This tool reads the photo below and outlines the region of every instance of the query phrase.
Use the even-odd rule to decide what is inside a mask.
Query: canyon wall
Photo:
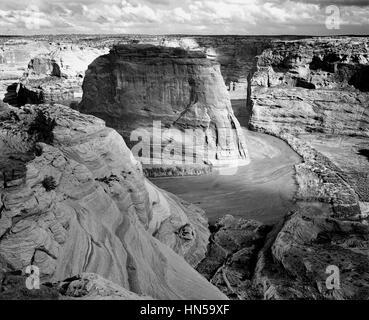
[[[253,278],[253,288],[260,288],[264,299],[367,299],[369,290],[368,265],[368,237],[369,163],[365,151],[369,149],[369,131],[368,56],[368,38],[318,38],[290,41],[276,41],[258,57],[253,76],[250,80],[251,88],[250,98],[252,109],[250,124],[252,129],[272,134],[286,141],[302,158],[303,162],[295,166],[298,189],[295,196],[297,208],[268,233],[263,249],[259,252]],[[340,287],[329,288],[326,281],[333,269],[340,274]]]
[[[191,38],[194,42],[198,44],[200,50],[204,51],[210,59],[217,61],[221,66],[221,72],[227,87],[228,92],[231,100],[232,108],[241,125],[247,127],[250,117],[250,113],[247,107],[248,85],[250,75],[252,74],[254,69],[256,56],[260,55],[265,49],[269,47],[272,40],[270,37],[255,37],[233,36],[218,36],[214,37],[208,36],[198,36]]]
[[[16,103],[17,101],[17,96],[15,91],[20,80],[24,75],[27,70],[28,64],[33,55],[43,54],[49,51],[49,45],[45,43],[39,43],[29,39],[8,39],[5,41],[0,41],[0,102],[4,101]],[[10,91],[7,90],[10,85]]]
[[[363,38],[354,39],[350,38],[334,39],[325,38],[315,39],[285,42],[281,41],[274,42],[272,48],[264,51],[258,58],[256,65],[256,69],[251,81],[252,91],[251,96],[253,107],[251,126],[256,129],[268,127],[271,132],[274,126],[292,133],[320,133],[344,135],[369,136],[368,125],[369,112],[368,107],[369,60],[368,40]]]
[[[368,149],[369,125],[369,89],[368,85],[369,69],[369,55],[367,38],[355,38],[345,37],[340,39],[320,38],[286,42],[278,41],[273,44],[273,48],[266,50],[258,58],[256,69],[251,81],[252,91],[250,98],[252,106],[252,118],[250,122],[251,128],[273,134],[281,137],[290,135],[301,140],[330,160],[337,169],[341,171],[342,179],[354,188],[362,203],[369,201],[369,195],[367,187],[369,180],[367,172],[368,162],[365,153]]]
[[[173,134],[166,137],[164,133],[159,143],[163,143],[162,148],[167,143],[173,141],[180,149],[185,143],[179,136],[187,129],[194,130],[203,138],[186,145],[193,147],[193,143],[201,148],[190,152],[190,157],[195,158],[197,164],[209,164],[215,166],[224,162],[246,163],[249,161],[246,146],[239,123],[233,112],[229,98],[220,70],[219,64],[206,58],[205,54],[199,51],[187,51],[181,48],[159,47],[148,45],[120,45],[113,48],[110,53],[97,59],[90,65],[83,83],[83,98],[78,108],[81,112],[95,115],[107,121],[108,125],[116,129],[125,139],[130,146],[136,144],[131,139],[131,133],[138,129],[147,130],[154,139],[156,134],[152,134],[153,121],[160,121],[162,125],[161,129],[178,129],[178,135]],[[179,163],[183,162],[179,154]],[[201,149],[202,145],[206,148]]]
[[[10,40],[5,42],[0,50],[0,98],[6,103],[16,106],[21,106],[29,103],[33,104],[50,103],[61,103],[66,105],[77,104],[82,99],[82,83],[85,71],[90,63],[99,56],[109,51],[102,46],[94,48],[73,43],[48,42],[34,39]]]
[[[251,109],[250,128],[276,136],[287,142],[302,158],[302,163],[295,165],[297,191],[295,195],[296,207],[269,231],[268,227],[257,222],[226,216],[215,225],[210,241],[207,257],[198,265],[198,270],[232,299],[367,299],[369,295],[368,241],[369,237],[368,219],[369,179],[369,96],[367,84],[369,57],[367,38],[341,37],[337,39],[327,38],[313,38],[289,41],[275,40],[257,58],[249,79],[249,100]],[[338,276],[340,286],[330,286],[333,278]]]
[[[5,107],[1,110],[0,137],[1,156],[0,203],[0,257],[11,270],[22,270],[32,263],[40,268],[43,281],[61,281],[84,272],[95,273],[135,293],[161,299],[221,299],[225,297],[193,269],[204,256],[209,235],[206,219],[202,210],[181,200],[174,196],[157,188],[144,178],[140,164],[135,160],[119,134],[112,129],[106,127],[103,121],[92,116],[84,115],[62,105],[27,106],[20,108]]]
[[[34,57],[29,62],[26,76],[22,81],[22,85],[24,89],[34,93],[38,96],[38,99],[32,99],[27,103],[61,103],[67,105],[76,105],[81,101],[82,95],[82,82],[89,64],[99,56],[108,52],[108,49],[101,49],[79,46],[71,44],[61,44],[52,48],[47,54],[41,54]]]

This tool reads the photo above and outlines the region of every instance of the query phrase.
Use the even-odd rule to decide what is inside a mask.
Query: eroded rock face
[[[7,103],[17,104],[17,94],[16,89],[20,79],[22,78],[27,70],[27,66],[32,56],[45,53],[49,50],[48,44],[39,42],[29,39],[10,39],[0,42],[0,101],[6,100]]]
[[[256,130],[267,131],[272,133],[284,130],[295,135],[315,133],[328,135],[345,136],[358,136],[369,137],[369,94],[355,91],[333,90],[324,90],[326,89],[313,90],[297,88],[287,88],[280,87],[276,88],[269,88],[255,89],[251,95],[253,103],[253,113],[251,121],[251,126]]]
[[[285,42],[274,42],[272,48],[264,51],[258,58],[255,72],[251,81],[252,89],[251,97],[253,110],[251,124],[253,128],[272,131],[276,128],[283,128],[292,134],[308,132],[312,133],[316,132],[328,134],[343,135],[368,136],[369,118],[368,101],[369,97],[367,84],[369,75],[369,52],[367,48],[367,38],[314,39]]]
[[[168,48],[146,45],[124,46],[114,46],[109,54],[98,58],[90,65],[83,84],[83,99],[78,108],[81,112],[92,114],[104,119],[122,135],[128,144],[135,144],[137,140],[131,143],[131,133],[138,129],[145,129],[152,135],[153,121],[160,121],[164,128],[179,129],[181,133],[186,129],[199,129],[202,133],[202,141],[194,144],[204,145],[208,151],[207,156],[201,151],[197,153],[197,164],[212,164],[216,165],[222,161],[247,161],[248,157],[246,147],[239,124],[233,113],[227,91],[217,63],[206,58],[206,54],[199,52],[189,52],[179,48]],[[175,134],[163,138],[164,142],[170,141],[180,146],[185,143]]]
[[[135,293],[147,295],[156,298],[194,298],[226,298],[194,270],[181,256],[194,266],[204,257],[209,234],[206,221],[201,210],[159,189],[144,179],[141,166],[134,158],[117,132],[105,126],[103,121],[92,116],[83,115],[65,106],[57,105],[40,105],[36,106],[26,106],[21,109],[9,108],[1,113],[0,146],[4,154],[1,160],[1,181],[0,256],[15,270],[22,270],[32,263],[40,268],[43,281],[60,281],[84,272],[95,273]],[[12,169],[8,168],[9,158],[18,158],[18,165]]]
[[[329,206],[316,202],[315,204],[302,204],[299,210],[290,216],[269,234],[265,245],[259,255],[254,277],[254,285],[259,287],[265,299],[367,299],[369,295],[368,256],[367,252],[368,242],[368,225],[348,219],[339,218],[330,210]],[[335,277],[327,278],[334,271]],[[327,283],[336,285],[329,287]]]
[[[286,219],[274,227],[273,231],[269,233],[263,249],[260,251],[254,275],[254,285],[260,289],[265,299],[367,299],[369,294],[368,259],[367,253],[369,230],[367,220],[367,216],[362,209],[360,198],[355,187],[347,174],[334,164],[329,157],[325,156],[300,139],[288,133],[281,133],[280,137],[289,143],[303,158],[304,162],[296,166],[296,179],[298,186],[296,197],[298,209],[293,211]],[[326,280],[333,270],[339,274],[340,288],[327,288]]]
[[[105,279],[98,275],[93,273],[83,273],[55,284],[54,287],[58,289],[59,294],[59,299],[68,300],[72,299],[85,300],[152,300],[152,298],[148,296],[144,296],[136,294],[110,281]]]
[[[153,298],[136,294],[94,273],[83,273],[56,283],[41,283],[37,289],[27,288],[28,274],[24,274],[21,270],[16,271],[0,272],[0,300],[152,300]]]
[[[369,237],[368,219],[368,166],[366,154],[368,147],[368,96],[366,85],[359,79],[365,79],[368,65],[366,44],[350,38],[331,39],[326,38],[295,41],[281,41],[271,42],[271,48],[264,51],[258,58],[254,75],[250,80],[251,87],[250,98],[253,108],[250,124],[253,129],[272,134],[286,141],[302,158],[303,162],[295,165],[297,188],[295,196],[297,206],[261,240],[261,244],[253,250],[246,248],[230,254],[215,239],[224,239],[226,244],[238,239],[238,229],[226,224],[213,234],[206,259],[197,268],[231,298],[245,299],[261,297],[265,299],[367,299],[369,295],[368,241]],[[255,266],[250,269],[250,261],[256,256]],[[210,266],[220,266],[216,274]],[[248,221],[247,225],[256,226],[256,222]],[[256,229],[250,229],[251,234],[257,235]],[[334,277],[336,286],[330,286]],[[239,275],[245,275],[243,282]]]
[[[209,58],[213,59],[221,65],[221,71],[226,84],[231,101],[233,111],[242,126],[247,127],[250,117],[250,111],[247,105],[247,100],[249,89],[249,77],[253,74],[256,57],[262,53],[265,49],[269,48],[272,38],[268,37],[253,37],[231,36],[219,36],[215,37],[199,36],[193,38],[196,42]]]
[[[319,174],[320,180],[330,180],[333,185],[341,184],[353,188],[360,201],[366,203],[369,197],[366,186],[369,182],[367,171],[368,164],[360,150],[367,150],[369,141],[369,96],[366,79],[369,75],[369,68],[367,38],[347,38],[336,39],[324,38],[285,42],[281,41],[273,43],[273,48],[264,51],[258,58],[255,73],[251,81],[252,87],[251,99],[253,111],[250,125],[253,129],[263,131],[283,138],[294,146],[306,143],[307,147],[300,148],[303,153],[311,147],[307,153],[320,154],[310,158],[312,165],[330,167]],[[327,175],[324,171],[331,172]]]
[[[79,103],[82,97],[82,83],[85,72],[89,64],[100,55],[107,53],[107,49],[101,48],[93,48],[86,46],[80,46],[70,43],[47,43],[43,41],[36,41],[26,45],[15,45],[16,49],[11,50],[11,46],[6,46],[9,58],[13,57],[15,66],[17,66],[17,72],[12,72],[13,83],[8,85],[4,100],[5,102],[15,106],[21,106],[26,104],[59,103],[67,105]],[[4,63],[7,72],[11,72],[12,68],[11,60],[9,63]],[[32,44],[40,47],[35,49]],[[29,61],[24,61],[27,57]]]
[[[213,232],[210,241],[206,258],[198,265],[197,270],[225,293],[229,298],[236,299],[260,299],[261,296],[257,289],[253,287],[252,279],[257,260],[257,256],[264,243],[267,234],[270,228],[257,221],[241,219],[236,219],[230,215],[226,215],[215,224]]]
[[[366,83],[368,61],[367,38],[360,41],[350,38],[331,39],[327,38],[275,43],[272,48],[263,52],[258,59],[255,74],[251,80],[252,88],[251,96],[253,112],[250,124],[252,128],[275,135],[286,141],[303,159],[303,163],[296,165],[296,179],[298,186],[296,197],[298,207],[268,235],[264,248],[260,251],[254,275],[254,285],[259,287],[265,299],[367,299],[369,294],[368,259],[368,216],[365,210],[368,197],[367,187],[368,183],[367,163],[358,150],[365,150],[369,140],[368,132],[369,124],[368,96]],[[329,274],[327,270],[339,270],[340,288],[329,288],[326,283]]]

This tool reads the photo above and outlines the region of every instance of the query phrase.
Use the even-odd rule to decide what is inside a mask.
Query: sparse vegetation
[[[39,110],[36,117],[29,127],[28,132],[31,135],[35,135],[36,137],[37,142],[43,142],[47,144],[52,144],[53,142],[54,137],[53,130],[56,125],[55,119],[51,119],[51,118],[46,116],[41,110]]]
[[[43,186],[46,190],[48,192],[55,189],[57,185],[56,186],[56,182],[53,176],[47,176],[43,179],[42,184]]]
[[[188,56],[188,52],[184,49],[180,47],[175,47],[174,49],[173,47],[173,52],[176,56],[185,58],[186,57]]]

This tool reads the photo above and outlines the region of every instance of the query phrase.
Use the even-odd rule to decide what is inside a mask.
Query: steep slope
[[[277,136],[286,141],[303,159],[303,163],[296,165],[296,179],[298,186],[296,197],[298,207],[268,235],[266,244],[259,254],[253,282],[261,288],[266,299],[367,299],[369,294],[368,245],[369,234],[367,205],[369,200],[368,183],[368,164],[363,151],[369,148],[369,96],[367,92],[368,62],[367,38],[358,39],[345,37],[339,39],[317,38],[295,41],[276,41],[272,48],[264,51],[258,58],[255,72],[251,80],[252,90],[250,98],[252,106],[251,128]],[[336,287],[329,288],[327,280],[333,269],[337,270],[334,274]]]
[[[144,179],[141,167],[134,158],[117,132],[105,126],[103,121],[92,116],[83,115],[62,105],[40,105],[36,106],[26,106],[21,109],[8,108],[1,113],[0,146],[2,151],[1,164],[1,182],[0,255],[14,270],[21,270],[31,264],[39,266],[44,281],[59,281],[84,272],[96,273],[137,294],[143,294],[161,299],[216,299],[224,297],[186,262],[181,255],[192,265],[196,265],[204,256],[208,237],[207,223],[200,209],[181,201],[175,197],[158,189]]]
[[[252,89],[251,99],[253,106],[253,113],[251,125],[256,128],[264,128],[272,126],[283,128],[292,133],[319,133],[343,135],[368,136],[368,123],[369,112],[367,107],[369,97],[368,90],[369,65],[367,44],[368,40],[364,38],[357,40],[353,38],[331,39],[327,38],[285,42],[281,41],[273,43],[273,47],[263,52],[257,59],[256,69],[251,81]]]
[[[61,103],[67,105],[76,104],[82,99],[82,83],[85,72],[89,64],[100,55],[107,53],[108,50],[104,48],[96,48],[68,43],[56,43],[41,41],[28,41],[30,43],[22,44],[5,45],[3,54],[0,50],[0,57],[4,55],[3,69],[2,78],[5,80],[3,84],[4,88],[4,101],[12,105],[19,106],[29,103],[33,104],[50,103]]]
[[[259,230],[262,226],[256,222],[228,217],[218,222],[212,235],[207,257],[199,264],[198,269],[231,298],[298,299],[369,299],[369,262],[368,250],[369,230],[368,226],[369,172],[368,152],[369,146],[369,95],[367,91],[368,61],[367,38],[342,37],[337,39],[323,38],[313,38],[296,41],[272,41],[270,49],[265,50],[257,59],[254,71],[250,79],[249,96],[252,107],[251,128],[280,138],[302,157],[302,163],[295,164],[295,178],[298,187],[295,195],[296,205],[262,240]],[[244,230],[244,238],[239,236],[240,230]]]
[[[97,59],[90,65],[83,84],[83,99],[78,108],[81,112],[95,115],[105,120],[122,135],[129,146],[135,145],[137,140],[133,133],[144,132],[154,139],[152,146],[159,144],[159,154],[154,153],[147,155],[160,163],[165,157],[161,158],[161,153],[169,143],[179,152],[174,163],[180,165],[187,161],[200,165],[207,164],[218,165],[225,162],[234,163],[248,163],[248,157],[245,142],[238,121],[233,113],[227,91],[217,63],[206,58],[205,53],[186,51],[180,48],[169,48],[146,45],[120,45],[113,48],[110,53]],[[158,128],[159,133],[153,132],[153,121],[160,121],[162,126]],[[186,148],[192,148],[187,159],[183,159],[182,155]],[[196,130],[193,138],[184,133],[186,129]],[[186,143],[187,138],[195,140]]]
[[[354,188],[362,203],[369,201],[368,182],[368,163],[365,157],[365,152],[369,147],[369,95],[367,86],[369,73],[368,38],[357,38],[344,37],[339,39],[323,38],[316,38],[297,41],[281,41],[273,43],[273,48],[266,50],[258,58],[255,72],[251,81],[252,91],[250,98],[252,105],[252,117],[250,125],[253,129],[267,132],[282,137],[286,134],[300,139],[308,144],[320,153],[332,163],[331,167],[336,167],[335,171],[339,170],[341,178]]]

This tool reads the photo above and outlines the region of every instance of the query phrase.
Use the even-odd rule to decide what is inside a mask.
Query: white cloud
[[[326,15],[324,8],[325,0],[200,0],[72,0],[0,0],[0,33],[74,33],[78,32],[93,33],[163,33],[240,34],[279,34],[286,33],[309,34],[320,34],[330,32],[324,28]],[[358,33],[366,33],[369,20],[369,3],[366,7],[361,0],[331,0],[338,4],[344,4],[341,8],[341,17],[344,24],[339,32],[352,32],[353,26]]]

